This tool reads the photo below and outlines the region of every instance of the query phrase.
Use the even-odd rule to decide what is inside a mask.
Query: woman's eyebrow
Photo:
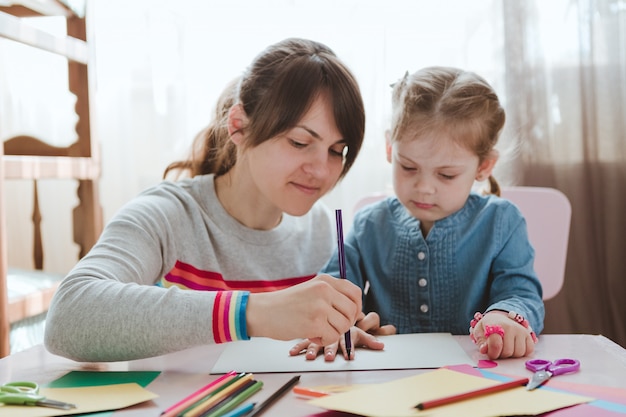
[[[314,130],[304,125],[296,125],[295,128],[299,128],[304,130],[306,131],[312,136],[317,139],[322,139],[320,135]]]
[[[321,140],[323,139],[316,131],[304,125],[297,125],[293,127],[302,129],[306,131],[313,137],[316,139]],[[335,142],[335,144],[341,144],[339,143],[347,144],[347,143],[346,139],[342,138]]]

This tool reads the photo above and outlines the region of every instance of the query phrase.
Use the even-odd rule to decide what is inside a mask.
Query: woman
[[[47,317],[45,344],[50,352],[81,361],[120,361],[159,355],[204,344],[243,340],[256,336],[287,340],[303,337],[323,345],[334,342],[361,316],[361,290],[345,280],[315,275],[331,255],[334,243],[334,224],[328,211],[318,201],[350,170],[363,140],[365,117],[359,87],[353,75],[326,45],[303,39],[287,39],[265,49],[218,104],[216,118],[197,140],[190,159],[172,164],[166,171],[186,170],[191,176],[176,182],[166,181],[149,189],[124,206],[107,225],[95,246],[71,271],[57,290]]]

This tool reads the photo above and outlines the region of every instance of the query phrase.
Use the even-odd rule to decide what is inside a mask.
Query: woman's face
[[[313,103],[311,107],[293,128],[255,147],[245,150],[245,162],[248,166],[252,180],[262,195],[283,212],[295,216],[304,215],[309,211],[315,202],[335,186],[342,172],[343,166],[345,142],[336,125],[329,100],[325,95],[321,95]]]

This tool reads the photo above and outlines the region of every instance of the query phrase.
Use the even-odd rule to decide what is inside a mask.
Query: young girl
[[[191,178],[161,182],[128,203],[114,216],[91,251],[75,266],[57,290],[47,317],[45,343],[50,352],[81,361],[118,361],[154,356],[203,344],[224,342],[262,336],[288,340],[305,336],[328,345],[350,328],[361,314],[361,290],[354,284],[317,274],[335,247],[333,217],[318,202],[351,168],[362,143],[365,121],[363,104],[357,82],[349,70],[326,45],[303,39],[287,39],[265,49],[235,84],[229,86],[217,108],[216,120],[198,137],[190,159],[173,164],[165,171],[186,170]]]
[[[492,358],[520,357],[533,353],[536,336],[543,328],[544,310],[541,285],[533,269],[534,251],[528,240],[525,219],[513,204],[494,195],[483,196],[471,191],[475,181],[489,180],[492,193],[498,193],[498,186],[491,174],[498,157],[495,146],[505,120],[505,114],[494,91],[485,80],[473,73],[453,68],[431,67],[406,76],[393,87],[391,130],[387,138],[387,159],[392,165],[395,197],[371,205],[358,212],[345,243],[347,277],[362,288],[370,286],[364,297],[364,312],[377,311],[382,323],[392,324],[400,333],[423,332],[448,332],[466,335],[469,329],[481,352]],[[336,253],[322,271],[339,277]]]

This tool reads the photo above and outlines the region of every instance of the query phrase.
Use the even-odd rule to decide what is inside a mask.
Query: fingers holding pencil
[[[262,336],[282,340],[291,340],[309,337],[313,342],[323,345],[334,343],[355,323],[362,306],[362,294],[360,288],[347,280],[341,280],[328,275],[322,274],[310,280],[283,290],[264,293],[255,293],[250,295],[246,315],[248,322],[248,336]]]
[[[338,255],[338,260],[340,272],[340,279],[347,279],[346,265],[344,244],[343,233],[343,228],[342,211],[339,209],[335,210],[336,216],[336,220]],[[352,343],[350,329],[348,329],[344,334],[344,347],[346,354],[346,359],[350,360],[352,353]]]

